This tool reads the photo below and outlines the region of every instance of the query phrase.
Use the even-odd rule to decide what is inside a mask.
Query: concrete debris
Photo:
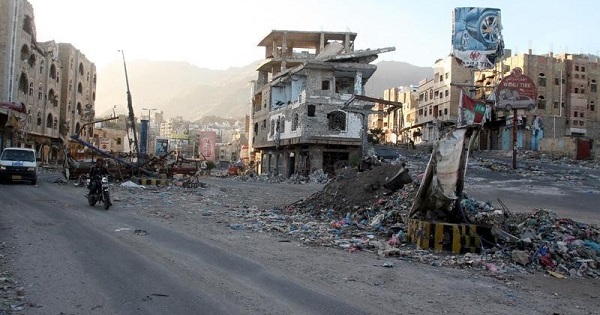
[[[145,186],[137,184],[131,181],[127,181],[123,183],[119,186],[125,187],[132,188],[145,188]]]
[[[490,202],[482,202],[465,196],[460,202],[469,223],[491,227],[497,242],[483,244],[481,253],[454,254],[421,249],[407,241],[408,215],[419,186],[419,182],[413,181],[394,191],[385,188],[385,184],[405,166],[416,180],[426,165],[412,160],[404,165],[384,163],[362,172],[350,167],[337,168],[334,175],[319,171],[307,176],[293,176],[287,179],[280,176],[260,176],[253,174],[230,176],[223,179],[251,182],[301,184],[312,183],[326,183],[322,189],[307,198],[280,208],[262,209],[245,202],[239,204],[222,197],[236,192],[225,184],[221,188],[204,183],[193,189],[172,185],[141,191],[128,188],[142,186],[127,182],[115,189],[114,194],[124,209],[150,205],[146,212],[163,220],[185,219],[181,213],[173,211],[174,207],[188,207],[185,216],[203,216],[221,223],[233,233],[261,232],[273,234],[284,240],[295,240],[306,246],[324,246],[352,252],[361,251],[371,252],[381,257],[455,268],[467,268],[493,274],[497,276],[513,273],[549,273],[554,277],[600,278],[600,227],[559,217],[551,210],[537,209],[527,213],[515,213],[494,207]],[[502,172],[514,172],[501,162],[473,158],[468,167],[483,167]],[[543,176],[559,176],[561,180],[578,181],[580,173],[576,170],[558,175],[547,174]],[[515,170],[525,172],[530,176],[541,176],[542,172],[534,168]],[[429,154],[421,153],[424,161]]]

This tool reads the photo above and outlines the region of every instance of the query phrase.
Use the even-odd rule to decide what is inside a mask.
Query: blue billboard
[[[504,44],[501,33],[502,28],[501,21],[501,13],[499,9],[492,8],[470,7],[460,7],[454,9],[453,16],[452,39],[452,49],[454,57],[465,67],[479,69],[488,69],[493,68],[495,61],[503,56]]]

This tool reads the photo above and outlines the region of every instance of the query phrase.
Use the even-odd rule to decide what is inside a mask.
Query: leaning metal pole
[[[131,129],[133,136],[133,155],[137,158],[139,158],[139,153],[138,142],[135,123],[135,118],[131,94],[129,86],[127,69],[123,50],[120,50],[122,54],[124,67],[125,75],[127,90],[127,97],[129,116],[128,114],[129,126]]]

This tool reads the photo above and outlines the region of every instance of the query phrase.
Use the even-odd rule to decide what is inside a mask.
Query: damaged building
[[[265,47],[265,59],[258,67],[258,76],[252,91],[252,130],[250,139],[258,174],[264,174],[290,176],[295,173],[305,175],[320,169],[331,171],[336,163],[358,163],[364,154],[368,122],[368,114],[377,103],[377,99],[366,97],[364,93],[365,84],[378,67],[370,63],[377,59],[378,54],[396,50],[393,46],[379,49],[354,50],[354,42],[357,34],[349,32],[314,32],[274,30],[257,45]]]
[[[88,123],[94,118],[96,87],[96,69],[94,63],[88,60],[84,54],[74,46],[68,43],[57,43],[53,41],[37,42],[33,7],[28,1],[4,0],[0,2],[0,149],[12,146],[21,146],[35,148],[43,164],[56,163],[64,158],[65,146],[72,155],[79,149],[78,145],[66,142],[72,133],[80,133],[83,138],[90,139],[93,127]]]

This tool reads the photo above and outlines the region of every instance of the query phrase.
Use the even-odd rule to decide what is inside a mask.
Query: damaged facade
[[[384,91],[384,100],[396,100],[403,104],[401,113],[385,113],[373,119],[372,127],[381,127],[385,133],[385,141],[391,143],[430,143],[441,138],[444,132],[456,124],[461,90],[468,96],[478,100],[494,100],[491,96],[500,82],[516,68],[522,69],[524,75],[532,79],[536,86],[535,109],[528,111],[519,111],[518,117],[516,146],[521,149],[537,151],[579,159],[596,158],[599,154],[594,143],[600,142],[600,113],[596,105],[599,101],[598,91],[599,65],[598,57],[584,54],[558,54],[536,55],[531,52],[516,55],[512,55],[510,50],[505,49],[505,58],[495,64],[493,69],[480,71],[471,70],[458,64],[453,56],[437,60],[434,65],[433,79],[427,78],[419,82],[417,91],[412,87],[396,87]],[[492,106],[491,110],[480,134],[475,141],[474,146],[482,150],[512,150],[512,113]]]
[[[600,112],[595,105],[599,102],[598,83],[600,76],[598,57],[584,54],[558,54],[536,55],[530,52],[513,56],[509,52],[502,63],[497,63],[494,69],[480,72],[475,74],[475,83],[477,87],[495,86],[516,67],[521,68],[524,75],[532,79],[536,86],[537,98],[535,102],[536,106],[533,110],[519,114],[517,133],[517,147],[529,150],[539,151],[581,159],[593,157],[594,147],[591,143],[600,141]],[[497,116],[480,141],[480,148],[485,149],[499,149],[507,151],[511,149],[511,124],[512,114],[505,111],[497,111]],[[482,89],[485,98],[494,90]]]
[[[331,170],[336,163],[356,163],[362,158],[369,112],[376,102],[369,98],[362,98],[365,84],[377,69],[376,65],[369,64],[381,53],[393,51],[393,47],[371,50],[354,50],[354,40],[358,34],[347,32],[311,32],[274,30],[257,45],[265,47],[265,59],[258,67],[258,77],[254,84],[252,103],[252,130],[250,139],[258,174],[265,174],[289,176],[296,173],[307,175],[319,169]]]
[[[70,135],[78,132],[86,122],[93,119],[96,83],[96,67],[81,52],[71,45],[52,41],[44,42],[37,42],[33,8],[29,2],[22,0],[2,0],[0,5],[0,104],[0,149],[10,146],[22,146],[35,148],[42,162],[55,161],[63,158],[61,149]],[[87,138],[92,135],[91,126],[82,132],[81,136]]]

